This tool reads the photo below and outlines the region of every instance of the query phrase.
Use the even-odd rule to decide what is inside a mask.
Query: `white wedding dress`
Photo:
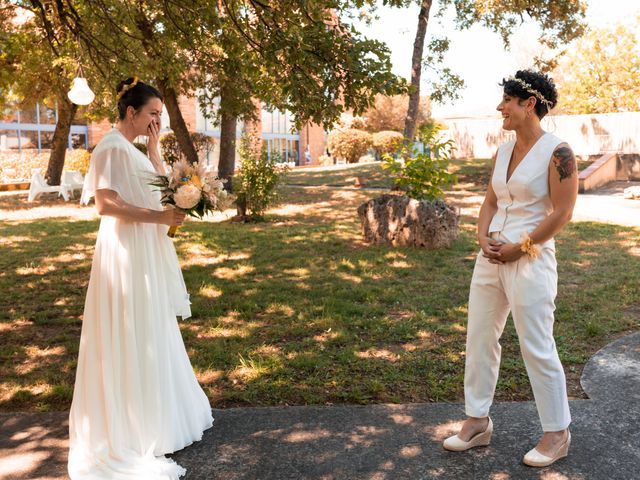
[[[188,318],[191,314],[189,299],[172,241],[167,235],[168,226],[148,223],[137,223],[104,216],[100,224],[86,299],[74,393],[70,414],[70,445],[68,471],[72,480],[174,480],[186,471],[164,455],[181,449],[202,437],[203,431],[211,426],[213,421],[209,402],[196,379],[184,346],[176,317]],[[114,189],[125,202],[136,206],[161,210],[160,193],[148,185],[155,172],[149,159],[132,145],[117,129],[106,134],[93,153],[81,200],[86,204],[98,189]]]

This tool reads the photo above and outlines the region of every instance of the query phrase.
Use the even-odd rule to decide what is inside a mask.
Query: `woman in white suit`
[[[491,181],[479,214],[477,235],[481,250],[477,258],[470,289],[465,372],[465,409],[468,417],[459,433],[445,440],[444,448],[455,452],[489,444],[493,429],[489,413],[498,377],[501,349],[499,341],[510,311],[513,318],[544,433],[537,446],[524,456],[524,464],[539,467],[546,466],[567,455],[571,438],[568,428],[571,420],[567,396],[565,375],[557,353],[553,330],[557,276],[554,237],[571,218],[577,195],[578,183],[575,157],[569,146],[560,139],[542,129],[539,121],[557,104],[557,93],[552,80],[544,74],[524,70],[503,81],[504,95],[497,109],[503,115],[503,128],[515,132],[515,139],[500,146],[496,154]]]

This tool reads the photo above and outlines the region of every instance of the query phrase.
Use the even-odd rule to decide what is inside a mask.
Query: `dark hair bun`
[[[518,70],[514,76],[503,80],[500,85],[504,87],[504,92],[508,95],[523,99],[527,99],[533,96],[536,100],[535,109],[537,116],[541,119],[552,109],[557,105],[558,99],[557,91],[554,83],[551,77],[541,72],[529,70]]]
[[[137,111],[143,106],[152,98],[159,98],[162,102],[163,98],[157,89],[141,81],[135,76],[119,82],[116,88],[117,96],[118,117],[122,121],[126,116],[127,109],[130,105]]]

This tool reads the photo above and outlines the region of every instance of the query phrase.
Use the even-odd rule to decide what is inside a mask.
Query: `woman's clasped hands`
[[[516,243],[507,243],[488,237],[480,237],[479,242],[483,256],[488,259],[489,263],[502,265],[509,262],[516,261],[523,255],[520,244]]]

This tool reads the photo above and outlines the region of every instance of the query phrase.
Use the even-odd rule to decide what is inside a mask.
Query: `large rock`
[[[358,211],[363,233],[367,241],[377,244],[385,244],[395,246],[409,246],[433,249],[449,247],[458,236],[458,215],[454,208],[439,200],[433,202],[427,201],[419,201],[405,196],[386,194],[380,197],[372,199],[359,206]]]

